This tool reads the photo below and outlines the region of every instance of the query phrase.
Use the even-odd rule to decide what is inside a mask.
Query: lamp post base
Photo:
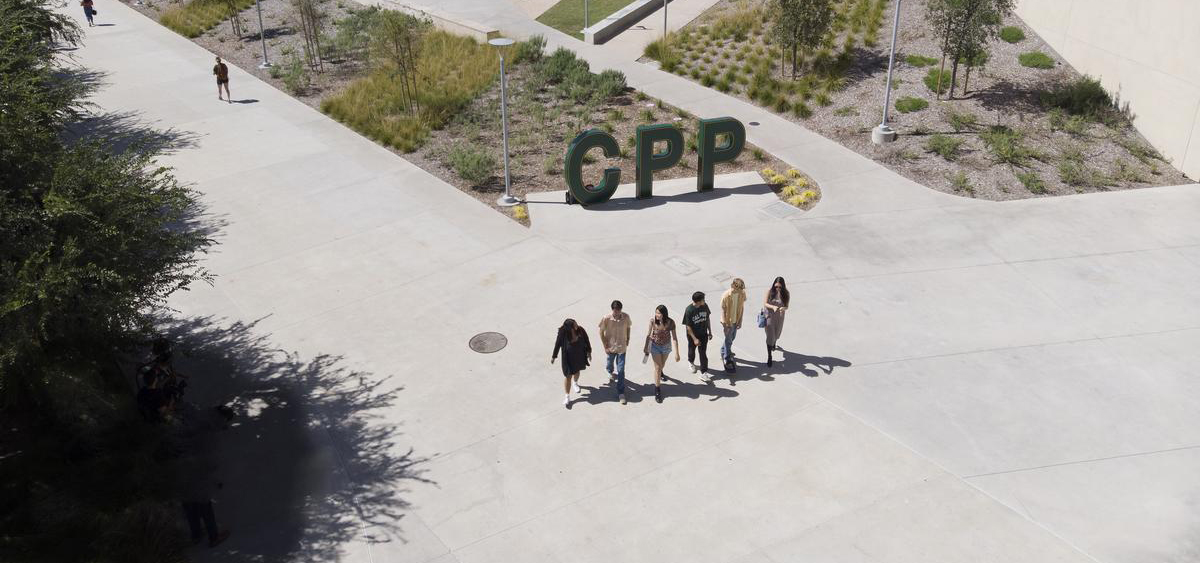
[[[521,204],[522,202],[518,199],[510,195],[504,195],[499,198],[496,202],[497,205],[503,207],[509,207]]]
[[[264,61],[258,65],[258,68],[263,69],[271,68],[273,65],[268,61]]]
[[[893,142],[898,139],[898,133],[887,125],[881,124],[872,129],[871,136],[872,142],[875,144],[881,144]]]

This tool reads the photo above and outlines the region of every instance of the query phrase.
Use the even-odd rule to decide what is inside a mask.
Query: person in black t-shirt
[[[705,296],[703,292],[695,292],[692,297],[692,302],[684,312],[683,323],[687,330],[688,336],[688,358],[693,373],[699,371],[701,380],[706,383],[711,382],[707,374],[708,370],[707,345],[712,337],[710,323],[710,310],[705,301]],[[695,363],[695,358],[698,350],[700,362],[699,367]]]

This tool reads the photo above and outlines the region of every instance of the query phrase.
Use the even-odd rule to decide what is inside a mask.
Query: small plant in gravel
[[[933,65],[938,63],[938,59],[936,58],[913,54],[905,56],[905,62],[910,65],[919,68]]]
[[[947,110],[947,121],[955,132],[960,132],[974,130],[978,123],[977,116],[969,112],[960,112],[953,110]]]
[[[1116,136],[1114,141],[1140,162],[1148,166],[1153,165],[1152,160],[1164,160],[1159,152],[1152,147],[1133,139],[1120,136]]]
[[[1127,182],[1142,183],[1146,182],[1145,176],[1131,164],[1122,159],[1118,159],[1115,163],[1112,175],[1115,179]]]
[[[765,161],[765,153],[760,149],[756,147],[751,150],[753,158],[757,161]]]
[[[792,105],[785,95],[778,98],[773,106],[774,111],[781,113],[786,113],[791,109]]]
[[[845,106],[835,110],[833,113],[836,116],[842,117],[859,116],[859,111],[855,107],[851,106]]]
[[[949,177],[949,179],[953,188],[956,192],[963,192],[974,195],[974,190],[965,171],[960,170]]]
[[[931,67],[923,79],[924,83],[930,91],[938,95],[943,94],[949,91],[951,87],[951,72],[948,70],[943,70]]]
[[[555,176],[560,174],[562,170],[562,160],[556,155],[549,155],[543,162],[543,173],[548,176]]]
[[[1086,186],[1103,185],[1104,178],[1093,170],[1089,168],[1080,160],[1065,159],[1058,164],[1057,168],[1060,180],[1065,184],[1072,186]]]
[[[1023,134],[1006,126],[999,125],[992,127],[986,132],[980,134],[980,138],[990,151],[997,162],[1017,166],[1023,166],[1028,163],[1029,159],[1038,156],[1035,150],[1022,144]]]
[[[653,111],[647,108],[642,110],[639,115],[639,118],[643,123],[650,124],[655,122],[655,115]]]
[[[826,107],[832,105],[833,101],[832,97],[826,92],[822,91],[815,95],[815,101],[819,106]]]
[[[1000,29],[999,37],[1003,40],[1009,43],[1016,43],[1025,39],[1025,34],[1020,28],[1013,26],[1007,26]]]
[[[897,99],[894,105],[897,110],[903,113],[909,113],[919,111],[927,108],[929,104],[925,99],[913,97],[903,97],[898,99]]]
[[[1039,99],[1043,107],[1060,109],[1071,115],[1079,115],[1091,118],[1103,118],[1106,114],[1117,113],[1111,97],[1097,80],[1088,76],[1084,76],[1075,80],[1059,84],[1040,94]]]
[[[1041,178],[1034,171],[1023,171],[1016,174],[1017,178],[1025,187],[1029,192],[1036,194],[1044,194],[1048,192],[1047,188]]]
[[[942,134],[934,134],[926,140],[925,147],[928,152],[936,153],[947,161],[953,161],[957,159],[959,150],[964,142],[961,138],[953,137]]]
[[[813,115],[812,109],[803,101],[797,101],[792,108],[794,115],[802,119],[807,119]]]
[[[492,177],[497,165],[495,157],[470,142],[453,147],[446,156],[451,168],[463,179],[475,186],[480,186]]]
[[[528,213],[525,205],[518,205],[513,207],[513,218],[519,221],[524,221],[528,219]]]
[[[1039,51],[1033,51],[1019,55],[1018,60],[1021,65],[1029,68],[1046,69],[1055,67],[1055,61],[1048,55]]]

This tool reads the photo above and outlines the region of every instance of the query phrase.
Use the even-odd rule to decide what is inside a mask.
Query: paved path
[[[119,4],[101,10],[111,27],[90,28],[78,60],[109,75],[95,102],[107,111],[136,111],[147,121],[195,134],[194,144],[163,159],[202,193],[221,244],[206,261],[218,280],[172,299],[182,314],[258,322],[246,333],[296,355],[300,363],[232,362],[247,340],[221,333],[193,367],[223,365],[258,383],[241,433],[231,434],[221,518],[236,530],[225,551],[204,553],[209,561],[410,561],[985,562],[1194,561],[1199,557],[1200,383],[1193,375],[1200,358],[1200,190],[1186,186],[996,204],[959,199],[924,190],[793,125],[761,118],[752,140],[795,161],[822,181],[828,198],[809,214],[772,213],[770,196],[736,176],[721,179],[734,186],[700,198],[677,182],[658,185],[659,198],[636,206],[626,199],[591,211],[547,203],[531,205],[537,227],[529,231],[238,69],[231,69],[238,104],[219,103],[211,94],[211,55]],[[744,361],[737,384],[702,385],[674,363],[664,405],[648,399],[648,370],[632,357],[633,401],[614,404],[599,368],[585,371],[583,395],[569,412],[560,406],[558,367],[547,364],[554,328],[569,315],[591,328],[613,298],[622,298],[640,326],[657,302],[679,311],[693,289],[716,293],[726,275],[744,277],[756,299],[775,274],[788,278],[795,300],[782,341],[786,361],[768,370],[758,330],[747,328],[735,347]],[[648,70],[629,71],[631,82],[671,100],[696,93]],[[329,382],[399,387],[390,404],[367,403]],[[489,356],[467,351],[466,340],[484,329],[506,333],[509,347]],[[701,114],[756,111],[709,95],[686,107]],[[390,463],[410,450],[428,483],[397,478]],[[307,384],[306,392],[280,395],[275,389]]]

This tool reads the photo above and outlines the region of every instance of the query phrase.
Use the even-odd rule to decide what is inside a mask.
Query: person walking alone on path
[[[564,377],[564,389],[565,393],[564,406],[569,409],[571,405],[572,384],[576,393],[581,392],[578,382],[580,372],[590,364],[592,351],[588,337],[583,328],[578,325],[574,319],[567,318],[558,331],[551,362],[553,365],[561,349],[563,358],[561,366]]]
[[[764,302],[763,309],[766,315],[766,324],[765,328],[767,351],[768,349],[767,362],[768,367],[773,366],[772,352],[780,349],[777,342],[782,332],[787,308],[790,302],[790,296],[783,277],[777,277],[768,291]]]
[[[655,316],[651,319],[644,347],[644,355],[652,358],[654,363],[655,401],[662,404],[661,380],[664,375],[663,368],[668,356],[672,350],[672,343],[674,346],[676,362],[680,361],[679,349],[675,323],[669,318],[667,308],[661,304],[656,307]]]
[[[232,104],[231,95],[229,92],[229,80],[228,67],[224,64],[219,56],[217,56],[215,65],[213,68],[213,73],[216,77],[218,94],[218,100],[225,99]],[[222,98],[222,85],[224,88],[226,98]]]
[[[744,281],[738,277],[732,280],[730,289],[726,290],[721,298],[721,304],[722,314],[721,323],[724,335],[724,341],[720,352],[722,360],[727,363],[732,361],[735,356],[732,350],[732,345],[742,322],[746,298]]]
[[[710,322],[711,311],[705,302],[705,296],[703,292],[695,292],[692,296],[692,303],[685,309],[683,322],[688,334],[688,359],[693,373],[699,372],[701,381],[709,384],[708,369],[707,346],[712,336]],[[695,364],[697,352],[699,352],[699,367]]]
[[[625,389],[625,375],[626,353],[631,334],[631,320],[628,314],[622,313],[623,306],[620,301],[614,300],[611,305],[611,314],[603,316],[599,324],[599,335],[607,356],[606,365],[606,370],[616,385],[617,397],[621,404],[626,404]]]
[[[94,9],[94,5],[93,0],[82,0],[80,4],[83,8],[89,27],[94,27],[94,16],[96,13]]]

